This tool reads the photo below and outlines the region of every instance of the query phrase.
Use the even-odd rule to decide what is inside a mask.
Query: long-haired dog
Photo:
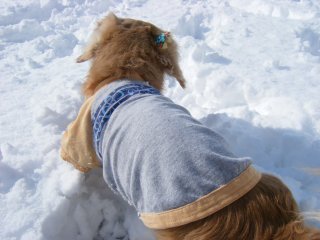
[[[137,20],[117,18],[112,12],[98,24],[83,54],[78,58],[77,62],[93,60],[83,89],[86,100],[82,107],[76,120],[70,125],[63,138],[61,153],[63,159],[72,163],[75,167],[84,172],[96,167],[103,165],[104,177],[109,186],[137,209],[144,224],[154,230],[158,239],[222,240],[229,239],[257,240],[320,239],[320,231],[306,226],[290,191],[279,179],[271,175],[260,173],[255,170],[248,159],[239,159],[226,150],[221,137],[192,118],[186,110],[176,105],[159,93],[163,89],[165,73],[174,77],[184,89],[185,81],[179,66],[177,46],[170,34],[149,23]]]

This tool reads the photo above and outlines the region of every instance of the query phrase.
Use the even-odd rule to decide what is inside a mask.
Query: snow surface
[[[0,1],[0,65],[1,69],[0,108],[0,240],[70,239],[87,240],[118,239],[145,240],[153,239],[151,232],[144,227],[132,209],[108,189],[98,169],[84,176],[59,158],[59,147],[61,135],[69,122],[74,119],[83,100],[80,90],[90,63],[76,64],[75,59],[81,52],[96,21],[110,10],[123,17],[137,18],[152,22],[173,33],[180,46],[182,68],[188,83],[187,91],[183,91],[172,79],[168,79],[165,94],[191,111],[194,116],[226,138],[234,152],[240,156],[251,156],[259,169],[279,176],[292,190],[309,223],[320,226],[320,9],[320,0],[215,0],[209,1],[161,0],[110,1],[102,0],[24,0]]]

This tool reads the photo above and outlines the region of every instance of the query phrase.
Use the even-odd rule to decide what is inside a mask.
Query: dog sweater
[[[145,83],[139,81],[119,80],[104,87],[95,94],[91,109],[91,121],[93,129],[93,143],[98,157],[102,163],[104,179],[109,186],[115,193],[119,194],[131,205],[135,207],[145,225],[155,229],[164,229],[183,225],[201,219],[210,215],[235,201],[252,189],[260,179],[260,174],[252,167],[250,158],[239,158],[229,151],[225,140],[218,134],[194,119],[186,109],[176,104],[153,88]]]

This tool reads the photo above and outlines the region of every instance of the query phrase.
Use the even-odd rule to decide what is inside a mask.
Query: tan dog
[[[92,59],[92,63],[87,80],[84,85],[84,93],[90,105],[91,99],[97,90],[111,82],[125,78],[145,81],[159,90],[163,90],[164,75],[168,74],[176,78],[182,87],[185,88],[185,81],[178,64],[177,45],[169,35],[165,45],[161,46],[155,43],[155,38],[164,31],[149,23],[137,20],[117,18],[114,14],[110,14],[99,22],[85,51],[76,61],[81,62]],[[257,240],[320,239],[320,231],[306,227],[300,214],[296,203],[289,189],[276,177],[262,173],[261,181],[246,194],[228,206],[210,216],[188,224],[168,229],[156,230],[157,239],[214,240],[238,239],[243,240]],[[68,130],[69,132],[65,134],[62,149],[62,157],[73,164],[82,171],[87,171],[91,168],[99,166],[90,140],[91,132],[90,118],[88,114],[89,109],[86,105],[81,109],[77,120]],[[82,135],[88,136],[87,142],[83,141],[76,152],[72,146],[79,143],[72,140],[79,138],[71,132],[75,129],[80,129],[78,136]]]

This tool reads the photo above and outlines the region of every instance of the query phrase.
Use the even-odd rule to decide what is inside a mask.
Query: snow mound
[[[75,117],[83,100],[80,87],[86,76],[89,64],[76,64],[75,59],[80,53],[96,20],[112,11],[121,16],[146,20],[172,32],[180,47],[181,63],[187,82],[187,89],[183,91],[173,79],[167,78],[165,94],[191,111],[192,115],[225,137],[232,150],[240,156],[251,156],[259,169],[279,176],[291,189],[310,224],[320,227],[320,112],[319,107],[320,77],[320,3],[316,0],[301,1],[285,0],[281,1],[271,0],[172,1],[138,0],[133,1],[41,0],[19,0],[0,2],[0,65],[1,69],[0,136],[0,239],[6,240],[13,239],[33,240],[40,239],[150,240],[154,239],[152,232],[144,227],[134,210],[114,194],[105,184],[100,169],[83,175],[59,158],[60,139],[65,128]]]

